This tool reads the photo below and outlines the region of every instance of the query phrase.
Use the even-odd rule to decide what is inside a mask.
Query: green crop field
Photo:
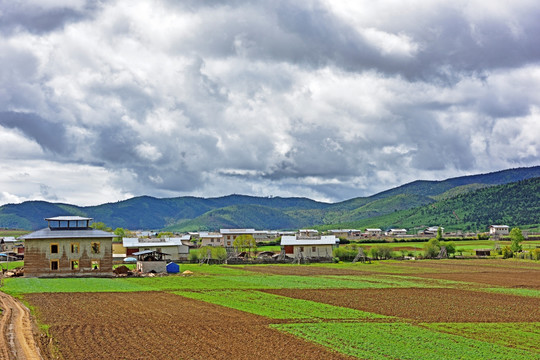
[[[377,319],[388,318],[385,316],[342,307],[333,306],[312,301],[301,300],[257,291],[226,290],[224,291],[188,292],[175,292],[175,294],[216,304],[259,315],[275,319],[309,319],[313,320],[320,319],[347,319],[351,320],[366,319]]]
[[[414,325],[403,323],[389,323],[385,324],[371,323],[316,323],[312,324],[292,324],[272,325],[273,327],[307,339],[336,350],[345,354],[365,359],[431,359],[436,360],[449,359],[529,359],[535,355],[530,352],[511,348],[488,342],[471,339],[460,336],[437,332]]]
[[[175,275],[151,277],[38,279],[34,278],[5,278],[1,290],[21,299],[30,306],[41,328],[47,329],[60,354],[70,351],[69,341],[60,336],[71,329],[69,322],[76,322],[78,312],[100,303],[98,299],[111,299],[106,306],[119,306],[118,310],[134,314],[132,325],[121,325],[121,337],[113,328],[104,339],[99,338],[104,329],[97,320],[81,325],[94,341],[120,342],[127,337],[136,339],[144,330],[137,328],[137,320],[153,310],[153,320],[183,328],[182,318],[169,318],[161,308],[163,304],[141,301],[126,308],[123,304],[131,297],[151,299],[156,294],[166,294],[168,301],[177,301],[181,310],[203,320],[201,331],[206,331],[213,336],[225,336],[237,320],[249,328],[249,321],[275,334],[305,344],[315,344],[328,352],[326,358],[349,356],[366,359],[540,359],[540,261],[509,259],[451,260],[375,261],[371,263],[351,263],[296,265],[213,265],[181,264],[181,271],[191,270],[192,276]],[[205,312],[221,314],[231,325],[204,325]],[[270,358],[295,357],[294,353],[270,355],[274,344],[268,342],[266,354],[250,353],[253,357]],[[201,336],[196,339],[201,348],[212,346],[209,337]],[[58,303],[69,304],[74,307],[68,314]],[[148,346],[160,347],[159,336],[154,343],[147,338]],[[197,304],[204,304],[206,310],[189,310]],[[210,318],[218,324],[221,317],[217,315]],[[79,300],[72,304],[71,299],[75,294]],[[227,353],[230,358],[235,358],[234,353]],[[301,353],[303,358],[309,358],[308,354]],[[170,348],[170,353],[181,350]]]

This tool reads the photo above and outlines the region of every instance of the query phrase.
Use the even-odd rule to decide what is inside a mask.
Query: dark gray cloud
[[[35,114],[30,113],[12,112],[0,112],[0,126],[20,131],[26,137],[34,140],[45,150],[57,154],[66,154],[71,150],[71,145],[67,137],[65,129],[63,125],[49,121]]]
[[[510,6],[502,2],[444,1],[403,3],[343,2],[158,1],[64,2],[1,3],[0,33],[0,122],[1,150],[8,155],[4,167],[29,174],[25,188],[5,175],[0,177],[0,202],[15,199],[43,198],[65,201],[108,201],[135,195],[174,196],[183,195],[212,196],[238,192],[257,195],[305,196],[331,201],[371,194],[418,178],[437,179],[520,166],[538,165],[540,150],[540,83],[539,4],[522,0]],[[85,197],[70,188],[69,183],[84,183],[94,195]],[[51,179],[44,169],[54,165],[63,179]],[[41,162],[40,148],[46,151],[50,163]]]
[[[62,5],[50,5],[45,2],[23,2],[6,0],[0,2],[0,32],[9,34],[15,31],[26,31],[36,34],[46,33],[61,29],[67,24],[87,19],[92,17],[98,6],[98,2],[93,0],[87,2],[81,5],[80,1],[66,2]]]

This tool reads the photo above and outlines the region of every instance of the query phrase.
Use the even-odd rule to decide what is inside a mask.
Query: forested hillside
[[[351,228],[378,227],[383,229],[394,228],[420,229],[426,226],[437,225],[444,226],[445,230],[482,231],[487,231],[488,226],[494,224],[505,224],[511,226],[519,226],[527,224],[540,224],[540,177],[519,181],[519,182],[480,189],[466,194],[462,194],[427,205],[359,221],[336,224],[329,224],[321,228],[331,228],[340,227]]]

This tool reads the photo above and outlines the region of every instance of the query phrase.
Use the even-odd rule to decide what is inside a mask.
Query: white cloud
[[[407,2],[385,1],[374,3],[369,1],[239,2],[209,5],[203,2],[152,2],[120,0],[96,4],[80,1],[72,5],[59,0],[45,3],[28,3],[24,9],[0,5],[0,10],[10,18],[0,29],[0,150],[7,172],[0,176],[4,199],[53,199],[82,204],[120,200],[132,195],[175,196],[185,195],[214,196],[236,193],[260,195],[303,196],[332,201],[370,194],[420,178],[438,179],[511,167],[537,165],[539,141],[534,137],[540,104],[540,51],[537,45],[539,7],[536,2],[520,1],[510,6],[501,2],[459,1]],[[23,172],[30,175],[18,182],[11,176]],[[51,21],[37,24],[39,14]]]

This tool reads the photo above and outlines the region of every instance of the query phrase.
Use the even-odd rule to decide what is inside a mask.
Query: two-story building
[[[201,232],[199,233],[200,245],[203,246],[215,246],[213,247],[221,246],[225,246],[224,237],[221,233],[215,233]],[[230,243],[229,247],[230,246],[232,246],[232,242],[229,238],[228,243]]]
[[[25,242],[25,262],[24,271],[26,277],[72,277],[76,276],[107,277],[112,276],[112,239],[117,236],[111,233],[95,229],[90,226],[93,219],[79,216],[59,216],[45,219],[48,223],[48,227],[20,237]]]
[[[508,235],[509,233],[509,226],[507,225],[490,225],[489,228],[489,234],[492,235]]]
[[[306,237],[298,238],[294,235],[292,236],[282,236],[280,244],[286,255],[296,257],[301,255],[306,258],[331,258],[332,254],[333,248],[339,245],[339,239],[332,235],[308,238]]]
[[[165,253],[171,261],[186,260],[188,257],[189,251],[189,247],[183,243],[183,238],[179,237],[164,237],[160,238],[123,238],[123,242],[122,244],[125,249],[126,256],[130,257],[136,253],[143,251],[153,251],[157,253]]]
[[[232,247],[235,239],[239,236],[242,235],[249,235],[254,236],[255,230],[256,229],[220,229],[220,233],[223,237],[224,246],[227,247]]]

